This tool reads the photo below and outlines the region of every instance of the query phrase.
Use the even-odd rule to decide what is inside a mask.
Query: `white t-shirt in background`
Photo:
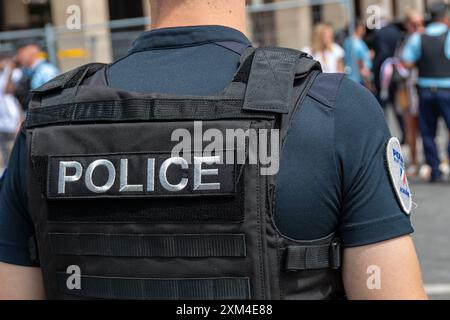
[[[339,72],[338,68],[340,60],[344,59],[345,53],[342,47],[335,43],[333,45],[331,50],[328,50],[323,53],[317,53],[313,54],[311,47],[304,47],[303,51],[313,56],[315,60],[320,62],[324,73],[337,73]]]
[[[22,76],[20,70],[15,70],[11,71],[6,69],[0,72],[0,132],[5,133],[15,133],[20,125],[21,115],[20,107],[15,97],[9,94],[5,94],[6,86],[10,72],[14,73],[11,80],[16,81]]]

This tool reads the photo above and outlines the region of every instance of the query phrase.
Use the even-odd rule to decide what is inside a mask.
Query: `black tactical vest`
[[[259,150],[281,149],[292,119],[313,82],[320,73],[320,66],[301,52],[287,49],[266,48],[247,50],[232,83],[218,96],[207,97],[175,96],[126,92],[105,86],[105,65],[91,64],[65,74],[35,91],[25,127],[28,147],[28,191],[29,207],[36,231],[37,249],[48,299],[244,299],[335,299],[344,297],[341,275],[341,253],[339,239],[334,235],[314,241],[295,241],[282,235],[274,224],[273,215],[276,174],[264,174],[267,164],[254,160]],[[177,156],[173,152],[184,134],[193,138],[189,152]],[[232,132],[249,133],[241,143],[230,144],[217,138],[222,134],[227,140]],[[216,148],[206,157],[206,151],[213,141],[214,135]],[[194,139],[203,136],[203,141],[199,143]],[[252,136],[259,143],[250,143]],[[279,131],[279,137],[270,133]]]
[[[425,78],[450,78],[450,59],[447,58],[445,51],[445,47],[447,38],[449,33],[447,32],[440,36],[430,36],[425,34],[421,36],[421,57],[418,62],[419,76]]]

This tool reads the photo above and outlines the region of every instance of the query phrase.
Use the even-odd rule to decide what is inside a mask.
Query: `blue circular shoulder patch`
[[[387,145],[386,155],[386,159],[387,167],[394,190],[397,198],[404,212],[409,215],[411,214],[412,208],[413,203],[411,190],[409,185],[406,173],[406,167],[399,140],[396,138],[391,138]]]

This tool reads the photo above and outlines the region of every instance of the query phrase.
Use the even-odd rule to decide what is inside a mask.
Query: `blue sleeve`
[[[364,65],[366,68],[371,69],[372,65],[370,57],[370,52],[368,47],[365,43],[365,42],[361,40],[362,41],[354,41],[354,52],[355,56],[358,61],[363,61]]]
[[[28,246],[29,240],[34,234],[34,228],[26,207],[26,184],[25,180],[26,172],[26,149],[25,136],[21,133],[17,140],[11,156],[8,170],[3,179],[2,186],[0,192],[0,261],[6,263],[16,265],[31,267],[37,267],[37,264],[31,260]]]
[[[373,65],[372,62],[370,54],[370,50],[367,45],[367,44],[363,42],[362,44],[363,48],[363,56],[364,64],[367,69],[371,70]]]
[[[445,50],[446,56],[449,60],[450,58],[450,31],[447,37],[445,45]]]
[[[358,60],[365,60],[365,58],[366,58],[364,45],[362,41],[355,41],[355,46],[356,56]]]
[[[415,63],[420,59],[421,55],[421,38],[419,34],[413,34],[408,40],[403,50],[402,55],[402,60],[403,60],[408,63]]]
[[[386,146],[391,137],[381,108],[374,96],[363,87],[345,78],[339,91],[335,108],[335,130],[337,167],[340,172],[342,191],[341,214],[340,219],[340,233],[345,247],[361,246],[376,243],[406,235],[413,232],[410,219],[402,210],[391,185],[385,161]]]
[[[48,63],[45,63],[45,64],[39,67],[35,75],[32,80],[32,84],[31,85],[32,89],[35,89],[43,85],[56,77],[59,73],[58,69],[52,65]]]

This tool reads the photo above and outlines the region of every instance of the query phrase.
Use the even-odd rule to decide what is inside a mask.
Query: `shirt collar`
[[[146,51],[154,49],[173,48],[198,45],[204,43],[217,42],[232,41],[245,44],[250,46],[250,42],[244,34],[237,30],[228,27],[220,26],[195,26],[191,27],[180,27],[157,29],[144,32],[136,39],[130,52],[131,53],[142,51]]]

